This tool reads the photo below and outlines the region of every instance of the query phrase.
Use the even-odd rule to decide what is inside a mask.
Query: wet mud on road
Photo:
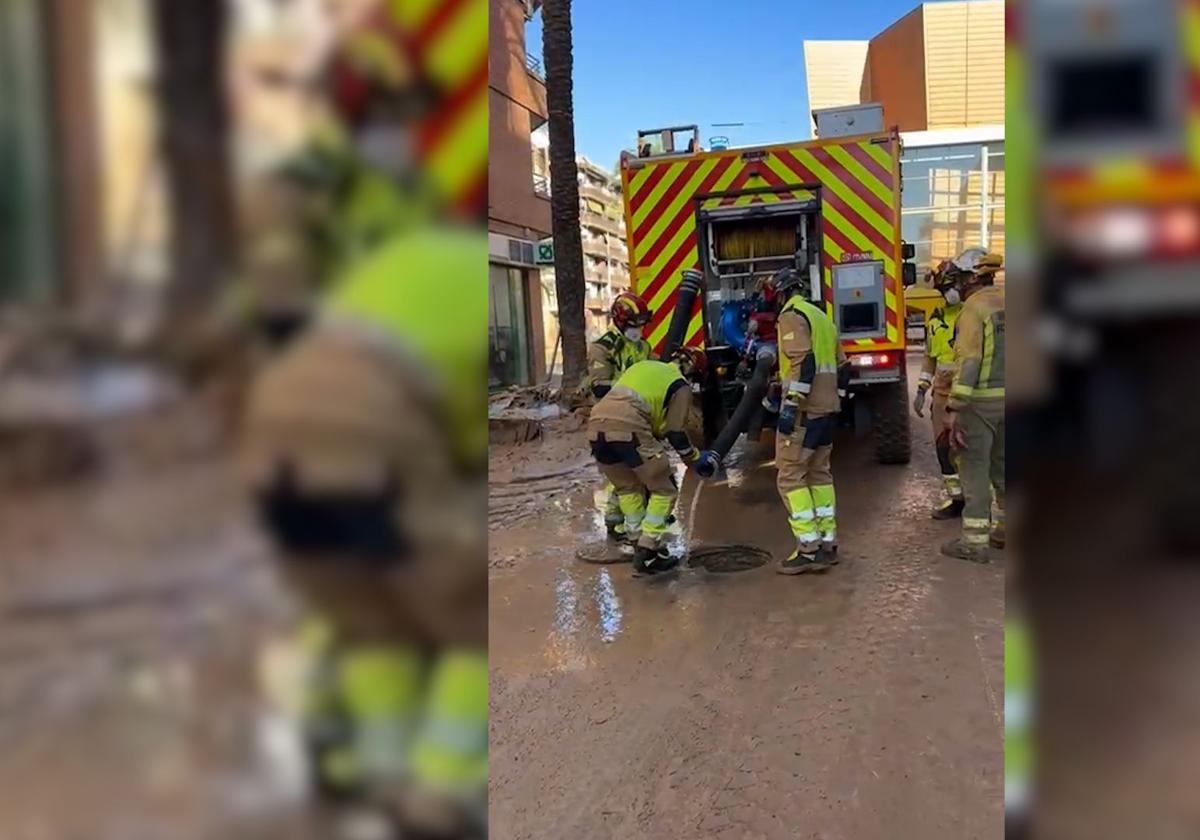
[[[724,575],[687,567],[668,580],[632,580],[629,565],[585,565],[574,558],[579,543],[603,536],[598,478],[581,490],[570,484],[542,496],[541,512],[515,522],[494,522],[491,534],[490,644],[492,673],[491,808],[493,836],[507,838],[819,838],[833,840],[992,838],[1002,834],[1003,560],[986,567],[943,558],[937,548],[958,526],[928,519],[939,485],[928,420],[914,420],[915,454],[908,467],[883,467],[873,464],[866,441],[841,432],[833,452],[843,562],[825,574],[783,578],[767,566]],[[733,455],[726,480],[702,485],[686,476],[677,510],[681,532],[677,542],[691,547],[744,542],[785,556],[792,542],[766,450],[744,441]]]
[[[149,474],[124,475],[25,494],[7,490],[0,498],[0,806],[0,837],[4,840],[198,840],[210,838],[304,838],[303,776],[285,723],[272,713],[260,690],[277,667],[296,608],[276,579],[267,549],[255,531],[229,465],[214,458],[161,468]]]

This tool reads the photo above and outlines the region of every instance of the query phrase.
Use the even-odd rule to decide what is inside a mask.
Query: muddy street
[[[823,575],[780,577],[768,566],[721,574],[687,567],[668,580],[632,580],[629,565],[587,565],[574,558],[579,544],[603,538],[600,483],[586,456],[581,431],[524,445],[522,455],[500,452],[492,490],[515,514],[493,520],[490,544],[491,758],[491,831],[503,838],[819,838],[826,840],[995,837],[1002,833],[1003,560],[985,567],[941,557],[937,549],[959,526],[928,519],[939,488],[929,424],[914,418],[914,459],[905,468],[874,465],[866,441],[840,432],[833,451],[843,563]],[[686,476],[677,510],[681,545],[749,543],[781,556],[791,550],[791,536],[764,448],[743,441],[732,455],[726,480],[702,484]]]
[[[254,527],[229,463],[204,457],[23,493],[11,488],[0,495],[0,784],[0,837],[11,840],[263,838],[308,837],[302,806],[304,778],[289,725],[263,694],[288,666],[288,631],[296,608],[275,577],[268,551]]]

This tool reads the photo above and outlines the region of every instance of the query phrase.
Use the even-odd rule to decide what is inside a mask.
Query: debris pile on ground
[[[549,416],[537,421],[537,435],[492,443],[489,453],[489,528],[501,523],[508,523],[538,511],[550,499],[564,495],[588,483],[598,481],[585,435],[586,414],[583,410]]]
[[[215,436],[202,420],[205,414],[175,378],[159,366],[128,354],[98,331],[60,319],[5,315],[0,318],[0,487],[43,485],[81,478],[116,462],[149,455],[157,462],[199,445],[209,446]]]
[[[488,413],[489,425],[489,442],[493,444],[519,444],[538,439],[542,435],[544,425],[547,421],[585,411],[586,403],[578,392],[564,392],[556,387],[543,385],[511,388],[492,395],[489,399]]]

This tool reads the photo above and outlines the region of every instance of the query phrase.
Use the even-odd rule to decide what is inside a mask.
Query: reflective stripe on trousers
[[[836,502],[834,486],[830,484],[812,486],[811,492],[815,507],[816,525],[825,544],[830,544],[836,541]]]
[[[806,486],[789,491],[786,495],[786,499],[789,510],[789,521],[793,534],[803,550],[815,550],[820,537],[816,522],[816,514],[812,490]]]
[[[647,506],[642,525],[642,542],[651,547],[658,547],[667,531],[667,522],[675,501],[674,497],[655,494],[651,494]]]

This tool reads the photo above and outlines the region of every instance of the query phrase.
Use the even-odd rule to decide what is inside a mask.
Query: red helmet
[[[613,324],[620,330],[624,330],[631,326],[642,327],[649,323],[652,314],[645,300],[634,292],[626,291],[617,295],[612,304],[610,314]]]
[[[671,360],[677,363],[685,378],[693,382],[701,382],[705,379],[708,369],[708,358],[704,350],[687,346],[678,348],[672,355]]]

